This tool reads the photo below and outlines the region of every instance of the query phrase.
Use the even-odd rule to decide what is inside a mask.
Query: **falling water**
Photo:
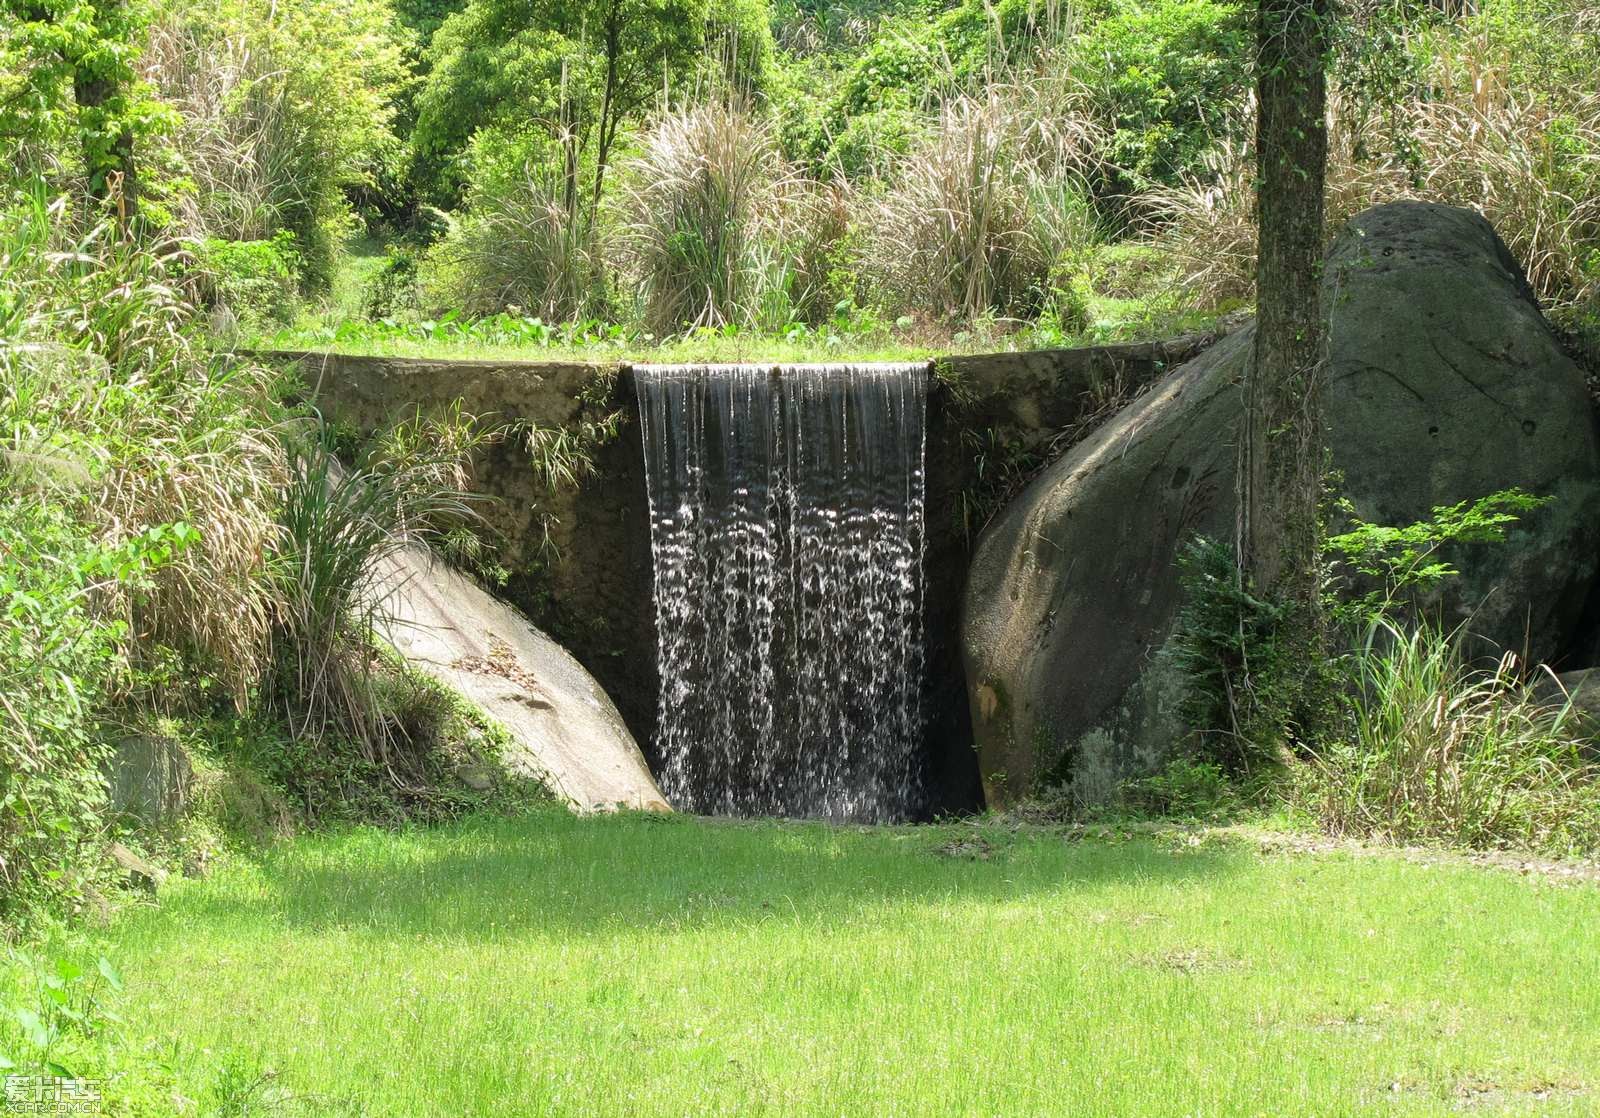
[[[660,688],[657,737],[663,792],[680,809],[716,814],[805,816],[870,822],[904,818],[919,806],[921,720],[925,364],[635,367],[650,505]]]

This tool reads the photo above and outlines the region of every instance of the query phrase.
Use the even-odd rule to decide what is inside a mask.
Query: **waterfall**
[[[800,816],[863,821],[903,820],[920,806],[922,719],[925,363],[804,366],[635,366],[650,509],[660,690],[656,740],[662,790],[679,809],[715,814]]]

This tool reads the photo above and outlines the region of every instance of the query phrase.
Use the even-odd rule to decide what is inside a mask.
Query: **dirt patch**
[[[934,853],[943,857],[964,860],[988,860],[994,853],[994,845],[980,835],[951,840],[936,847]]]
[[[1442,1084],[1410,1079],[1397,1080],[1384,1086],[1377,1094],[1391,1101],[1399,1101],[1407,1097],[1429,1097],[1449,1102],[1454,1110],[1466,1113],[1487,1111],[1497,1113],[1513,1107],[1520,1113],[1523,1107],[1540,1103],[1569,1103],[1588,1094],[1590,1089],[1582,1083],[1536,1077],[1522,1084],[1503,1084],[1486,1076],[1468,1074]]]
[[[1600,884],[1600,859],[1555,859],[1513,851],[1463,852],[1424,847],[1397,847],[1350,838],[1338,838],[1306,832],[1282,832],[1244,826],[1215,828],[1215,833],[1248,842],[1264,855],[1321,855],[1336,853],[1359,857],[1387,857],[1430,866],[1475,865],[1562,884]]]
[[[1140,956],[1136,961],[1140,966],[1167,971],[1187,976],[1215,973],[1237,972],[1247,968],[1243,961],[1203,947],[1169,949],[1163,952]]]

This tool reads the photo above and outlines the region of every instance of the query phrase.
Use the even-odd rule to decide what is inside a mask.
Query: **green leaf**
[[[31,1010],[18,1008],[12,1012],[22,1029],[25,1037],[34,1046],[41,1049],[50,1046],[50,1032],[37,1013]]]
[[[116,967],[106,957],[102,956],[98,959],[97,966],[98,971],[112,989],[121,992],[124,986],[122,977]]]

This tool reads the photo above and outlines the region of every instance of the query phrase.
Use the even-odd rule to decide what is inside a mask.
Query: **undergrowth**
[[[92,909],[116,882],[105,853],[113,839],[185,862],[184,830],[130,829],[109,810],[106,774],[118,738],[156,728],[198,761],[197,811],[218,824],[270,837],[290,823],[338,818],[399,821],[440,818],[482,801],[457,788],[456,763],[498,763],[499,743],[446,692],[417,678],[383,650],[372,633],[387,598],[382,561],[403,539],[424,540],[469,521],[462,462],[489,433],[458,413],[401,423],[366,444],[348,470],[337,466],[334,432],[284,409],[276,373],[213,348],[185,298],[183,253],[152,248],[37,186],[0,198],[0,919],[14,925],[40,916]],[[232,753],[197,746],[196,729],[249,747]],[[187,849],[201,860],[213,838],[196,833]]]
[[[1350,526],[1326,541],[1330,564],[1324,597],[1334,653],[1308,678],[1287,614],[1242,583],[1228,546],[1197,540],[1182,554],[1185,599],[1169,654],[1186,687],[1181,713],[1193,736],[1165,771],[1127,786],[1128,803],[1177,814],[1194,814],[1198,803],[1229,809],[1281,801],[1334,834],[1480,848],[1513,847],[1560,855],[1600,852],[1600,771],[1570,697],[1545,668],[1533,669],[1508,651],[1485,663],[1483,643],[1465,624],[1448,630],[1435,621],[1440,593],[1458,573],[1449,557],[1464,545],[1492,546],[1503,542],[1508,527],[1549,501],[1514,489],[1435,510],[1429,519],[1397,528],[1362,522],[1342,507]]]

